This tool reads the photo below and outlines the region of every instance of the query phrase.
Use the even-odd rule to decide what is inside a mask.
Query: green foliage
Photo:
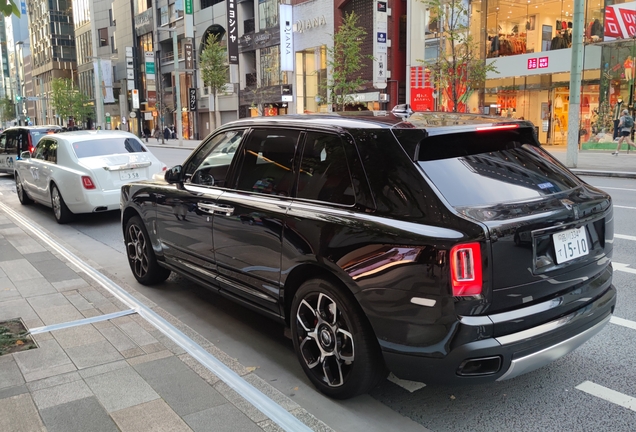
[[[418,60],[430,70],[432,80],[451,103],[453,112],[457,112],[460,104],[465,104],[471,94],[484,86],[487,74],[491,72],[497,72],[494,64],[488,64],[479,54],[479,45],[470,33],[468,26],[470,21],[470,7],[467,0],[419,0],[428,5],[432,16],[437,18],[440,34],[439,57],[429,60]]]
[[[8,97],[0,99],[0,121],[6,122],[15,118],[15,106],[13,101]]]
[[[202,50],[199,63],[203,81],[205,85],[211,87],[212,91],[216,93],[229,81],[229,67],[227,61],[227,52],[225,47],[221,45],[217,35],[211,34],[206,41],[205,48]]]
[[[87,117],[91,116],[93,112],[93,107],[88,105],[89,99],[87,95],[75,88],[71,80],[66,78],[55,78],[52,82],[52,89],[50,102],[53,109],[62,119],[74,118],[77,122],[81,122]]]
[[[333,36],[333,47],[327,47],[327,66],[331,71],[331,75],[327,82],[326,87],[328,94],[328,101],[336,111],[342,111],[346,105],[354,103],[351,95],[359,90],[366,82],[359,76],[359,72],[366,66],[363,60],[373,58],[362,54],[362,44],[367,33],[364,28],[357,25],[358,16],[353,12],[344,16],[341,25]]]
[[[611,132],[613,128],[613,110],[612,110],[608,99],[605,99],[600,105],[598,109],[598,114],[596,117],[595,121],[593,120],[594,125],[597,132],[605,131],[607,133]]]
[[[8,0],[5,2],[0,3],[0,12],[6,17],[8,17],[12,15],[12,14],[18,17],[22,16],[21,15],[20,10],[18,6],[14,0]]]

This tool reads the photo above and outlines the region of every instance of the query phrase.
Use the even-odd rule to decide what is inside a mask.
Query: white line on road
[[[636,330],[636,322],[614,316],[613,315],[610,319],[610,323],[621,326]]]
[[[612,207],[616,208],[629,209],[636,210],[636,207],[625,206],[615,205]]]
[[[390,373],[387,379],[397,385],[412,393],[426,386],[426,384],[420,382],[405,380],[403,380]]]
[[[629,264],[620,263],[614,262],[612,262],[612,266],[614,271],[620,271],[633,274],[636,274],[636,269],[629,268]]]
[[[636,412],[636,398],[624,394],[594,383],[590,381],[586,381],[575,387],[576,389],[618,405]]]
[[[616,190],[629,191],[636,192],[636,189],[630,188],[623,188],[613,187],[595,186],[603,190]]]
[[[615,234],[614,237],[616,238],[629,240],[634,241],[636,241],[636,236],[624,235],[619,234]]]

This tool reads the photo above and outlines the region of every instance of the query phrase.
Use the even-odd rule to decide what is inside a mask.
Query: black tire
[[[33,200],[29,197],[27,193],[24,189],[18,174],[16,172],[15,174],[16,190],[19,200],[22,205],[29,205],[33,203]]]
[[[388,375],[376,337],[361,308],[350,293],[328,281],[320,279],[313,279],[304,283],[295,294],[292,304],[290,322],[294,347],[300,363],[310,380],[323,393],[336,399],[347,399],[369,391]],[[335,304],[335,315],[331,306]]]
[[[59,224],[65,224],[73,220],[74,215],[68,208],[57,186],[53,183],[51,186],[51,202],[54,216]]]
[[[144,285],[152,285],[160,283],[166,280],[170,276],[171,271],[159,265],[146,229],[144,224],[139,216],[134,216],[127,222],[124,237],[128,261],[132,272],[137,281]]]

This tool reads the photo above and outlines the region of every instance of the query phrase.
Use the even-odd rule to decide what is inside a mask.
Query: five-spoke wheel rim
[[[59,194],[59,192],[57,188],[53,188],[52,193],[52,205],[55,217],[59,220],[61,217],[61,198]]]
[[[301,301],[296,314],[299,349],[305,364],[315,377],[330,387],[339,387],[343,385],[351,371],[355,356],[354,343],[349,324],[336,302],[324,293],[310,293]]]
[[[133,271],[137,277],[144,277],[148,271],[148,256],[146,248],[146,240],[143,232],[137,225],[133,224],[128,227],[126,246],[127,248],[127,254],[129,258],[131,265]]]

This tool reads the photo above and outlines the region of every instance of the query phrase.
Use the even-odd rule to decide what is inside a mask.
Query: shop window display
[[[523,2],[496,0],[488,2],[487,29],[488,41],[486,50],[488,57],[497,57],[539,52],[570,48],[572,41],[574,0],[568,0],[530,0]],[[586,43],[601,42],[603,34],[603,5],[599,0],[587,0],[585,4],[585,27],[584,31]]]

